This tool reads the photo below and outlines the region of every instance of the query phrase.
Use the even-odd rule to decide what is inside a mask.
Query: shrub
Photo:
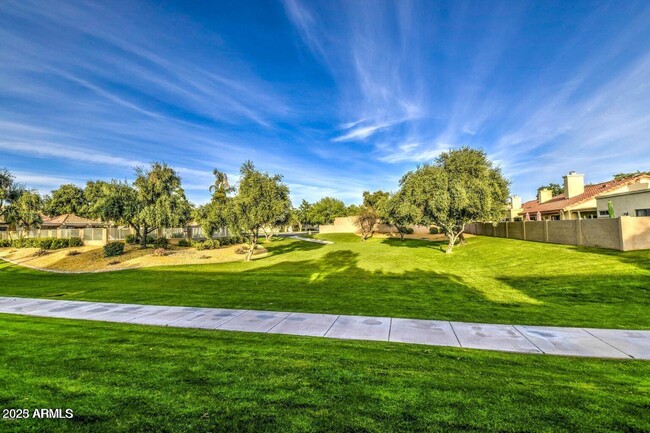
[[[226,246],[231,244],[231,238],[227,237],[222,237],[224,238],[220,238],[220,244]]]
[[[168,239],[166,237],[162,236],[162,237],[157,238],[153,241],[153,245],[155,249],[165,249],[168,247],[169,243]]]
[[[208,247],[207,249],[215,249],[219,248],[220,244],[220,241],[215,239],[209,239],[211,240],[206,240],[205,243]]]
[[[215,240],[209,239],[204,241],[196,243],[195,244],[197,250],[200,251],[206,250],[215,249],[219,248],[220,244],[220,240]]]
[[[437,227],[430,227],[429,229],[429,233],[432,234],[440,234],[440,229]]]
[[[39,249],[39,250],[35,252],[32,256],[35,257],[40,257],[49,254],[49,253],[50,252],[45,249]]]
[[[178,246],[183,247],[188,247],[192,246],[192,242],[186,239],[182,239],[178,241]]]
[[[71,247],[78,247],[83,246],[83,242],[81,238],[77,237],[72,237],[68,239],[68,246]]]
[[[57,239],[47,238],[41,238],[43,239],[39,239],[39,248],[40,246],[41,250],[45,250],[52,249],[53,240],[54,241]]]
[[[155,248],[152,254],[154,256],[161,257],[166,256],[167,252],[165,248]]]
[[[50,249],[55,249],[66,248],[70,246],[70,239],[52,239],[50,245]],[[42,244],[42,248],[46,248],[43,246]]]
[[[128,244],[139,244],[141,240],[141,237],[137,234],[130,234],[126,236],[125,241]],[[151,235],[147,235],[146,240],[146,244],[152,244],[154,243],[156,239],[152,236]]]
[[[185,237],[184,233],[180,232],[175,232],[174,234],[173,232],[171,237],[174,239],[181,239]]]
[[[8,239],[6,240],[0,240],[0,248],[8,248],[12,246],[12,241]]]
[[[110,242],[103,247],[104,253],[104,257],[113,257],[118,256],[123,254],[124,250],[125,244],[121,242]]]

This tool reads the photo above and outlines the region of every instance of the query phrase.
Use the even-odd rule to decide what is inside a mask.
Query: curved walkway
[[[54,300],[8,297],[0,297],[0,313],[47,317],[178,327],[283,334],[344,339],[384,341],[527,353],[627,359],[633,358],[650,360],[650,331],[639,331],[472,323],[375,317],[223,309],[213,308],[178,307]]]

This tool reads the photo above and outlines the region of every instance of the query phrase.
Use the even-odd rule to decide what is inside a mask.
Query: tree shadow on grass
[[[264,243],[264,247],[266,248],[270,255],[276,255],[290,253],[296,251],[310,251],[322,248],[327,245],[314,242],[295,240],[289,240],[284,238],[282,239],[275,239],[271,242]]]
[[[420,249],[424,248],[438,250],[444,252],[447,244],[447,242],[443,241],[437,241],[425,239],[405,239],[402,241],[398,238],[386,238],[381,240],[381,243],[390,246],[394,247],[411,248],[416,248]]]

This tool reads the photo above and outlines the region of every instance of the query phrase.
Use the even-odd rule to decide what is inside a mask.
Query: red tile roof
[[[80,217],[74,214],[63,214],[55,217],[51,217],[43,216],[43,221],[42,225],[47,226],[59,226],[63,225],[70,226],[94,226],[102,224],[98,221]]]
[[[545,202],[540,204],[537,200],[533,200],[526,202],[522,205],[523,211],[518,214],[523,216],[527,213],[532,215],[538,212],[543,214],[548,213],[556,213],[567,208],[584,202],[604,193],[635,182],[640,179],[646,178],[650,179],[649,175],[640,175],[632,177],[618,180],[612,180],[596,184],[585,185],[584,192],[571,198],[566,198],[564,194],[560,194]]]

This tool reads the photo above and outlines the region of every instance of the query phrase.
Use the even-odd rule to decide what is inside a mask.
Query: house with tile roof
[[[518,215],[524,219],[537,220],[563,220],[572,219],[595,218],[599,217],[598,197],[606,195],[625,193],[635,191],[650,190],[650,175],[642,174],[618,180],[612,180],[595,184],[584,184],[584,175],[575,172],[571,172],[563,177],[564,183],[564,193],[554,196],[550,190],[546,189],[539,190],[537,199],[523,203]]]
[[[47,230],[57,229],[100,228],[105,227],[108,225],[99,221],[81,217],[71,213],[68,213],[53,217],[42,216],[42,221],[41,228]]]

